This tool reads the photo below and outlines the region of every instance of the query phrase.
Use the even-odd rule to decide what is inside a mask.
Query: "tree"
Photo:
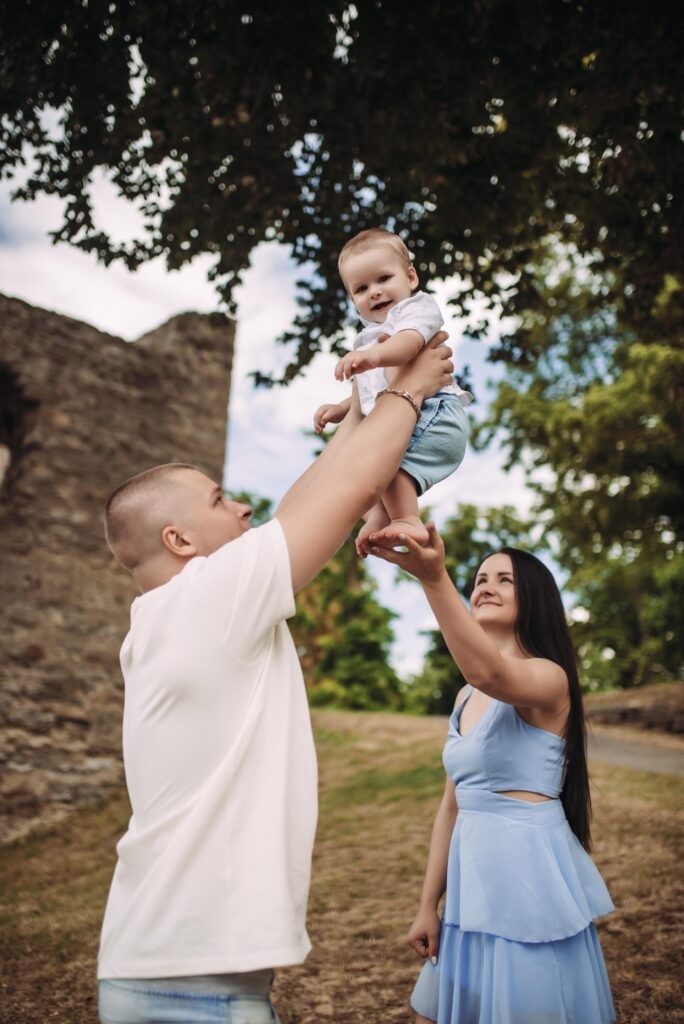
[[[461,596],[467,601],[472,591],[475,574],[480,564],[488,555],[504,546],[511,546],[529,550],[538,555],[544,550],[544,544],[529,522],[523,520],[512,506],[485,509],[468,504],[458,505],[455,515],[449,518],[440,532],[445,545],[447,570]],[[405,700],[407,709],[420,713],[437,714],[448,714],[452,711],[456,694],[464,680],[449,651],[440,630],[430,631],[430,643],[421,672],[405,686]]]
[[[290,625],[308,689],[310,702],[314,706],[334,705],[338,707],[362,709],[400,708],[402,702],[400,681],[389,660],[393,636],[391,624],[396,615],[382,606],[375,597],[376,586],[365,565],[356,554],[351,536],[328,563],[297,596],[297,612]],[[259,525],[272,517],[272,504],[268,499],[258,498],[244,492],[232,495],[236,500],[248,502],[255,509],[254,524]]]
[[[574,613],[572,631],[583,672],[583,683],[589,689],[624,687],[665,679],[680,678],[684,665],[684,631],[682,627],[682,609],[684,605],[684,561],[682,554],[659,544],[650,549],[641,547],[628,554],[618,549],[615,553],[605,552],[589,559],[572,574],[570,583],[577,596],[578,606]]]
[[[684,348],[668,340],[675,282],[668,280],[652,307],[651,342],[646,345],[625,321],[622,303],[610,301],[611,283],[585,269],[581,276],[553,257],[538,267],[536,285],[549,313],[528,324],[536,356],[534,365],[509,367],[478,435],[480,447],[500,436],[509,467],[523,460],[537,497],[534,514],[557,539],[557,558],[570,572],[567,586],[577,599],[573,630],[589,685],[634,685],[649,679],[678,677],[684,667],[684,635],[681,598],[684,587],[684,452],[680,440],[684,432]]]
[[[66,201],[64,222],[54,236],[110,261],[119,258],[132,268],[160,255],[175,269],[202,253],[213,256],[212,276],[227,304],[256,244],[272,238],[290,245],[297,263],[311,271],[301,285],[301,313],[284,340],[295,345],[283,380],[290,380],[324,344],[339,346],[348,303],[336,272],[336,254],[349,235],[369,225],[390,224],[410,241],[422,279],[458,276],[462,284],[452,300],[459,314],[468,318],[474,297],[510,316],[543,310],[534,272],[535,253],[548,240],[612,273],[613,296],[622,296],[626,316],[647,341],[651,310],[667,276],[682,282],[681,205],[674,201],[681,183],[680,104],[683,83],[682,26],[676,4],[626,0],[618,6],[574,0],[481,0],[476,4],[414,4],[372,0],[284,5],[279,1],[189,0],[159,8],[132,0],[3,0],[0,4],[1,146],[0,174],[9,178],[28,165],[16,196],[57,195]],[[118,242],[99,226],[89,193],[99,175],[141,210],[146,227],[132,242]],[[502,339],[495,356],[517,362],[526,360],[530,337],[524,328]],[[479,337],[487,320],[470,317],[470,332]],[[682,291],[674,294],[672,309],[681,319]]]

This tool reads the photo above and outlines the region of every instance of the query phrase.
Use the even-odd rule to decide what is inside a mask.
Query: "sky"
[[[319,354],[303,374],[286,388],[256,389],[249,378],[249,371],[279,368],[285,355],[274,339],[290,324],[296,312],[296,280],[301,274],[284,246],[266,242],[254,250],[250,267],[234,296],[237,302],[237,336],[229,405],[227,450],[224,483],[229,492],[245,490],[277,500],[310,463],[316,441],[303,433],[311,429],[313,413],[322,402],[337,401],[346,396],[350,386],[334,381],[335,355]],[[62,204],[58,199],[42,198],[32,203],[10,202],[11,187],[0,182],[0,292],[87,322],[104,331],[132,341],[183,311],[211,312],[221,308],[217,294],[206,276],[211,260],[202,256],[178,271],[169,272],[160,258],[132,273],[117,263],[104,268],[94,257],[64,244],[53,245],[47,233],[60,224]],[[458,471],[432,489],[420,503],[429,505],[438,526],[452,514],[458,501],[484,506],[510,504],[525,512],[533,501],[520,466],[505,474],[502,453],[494,446],[480,454],[469,449]],[[427,641],[421,632],[436,625],[418,584],[395,581],[395,569],[371,558],[368,563],[378,583],[380,602],[397,612],[392,661],[404,678],[419,670]],[[448,281],[432,285],[445,317],[456,368],[468,364],[476,402],[469,410],[478,419],[485,413],[490,391],[486,382],[495,375],[495,366],[486,362],[487,348],[496,340],[497,326],[483,343],[465,340],[445,301],[455,286]],[[102,177],[93,186],[92,195],[98,222],[120,239],[130,238],[140,225],[137,211],[118,197],[110,184]]]

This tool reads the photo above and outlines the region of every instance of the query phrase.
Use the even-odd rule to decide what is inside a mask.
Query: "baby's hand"
[[[357,353],[352,352],[339,359],[335,367],[334,375],[338,381],[347,380],[351,378],[355,371],[355,364]]]
[[[336,365],[335,370],[335,377],[339,380],[349,379],[355,374],[364,372],[370,369],[378,367],[380,362],[380,351],[378,345],[373,345],[368,349],[356,351],[348,354],[340,359]]]
[[[339,423],[345,416],[347,411],[344,406],[337,404],[326,404],[319,407],[314,415],[314,429],[317,434],[321,434],[326,425],[330,423]]]

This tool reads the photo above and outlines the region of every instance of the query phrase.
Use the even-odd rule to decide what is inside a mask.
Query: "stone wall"
[[[121,783],[120,735],[123,692],[117,652],[127,628],[129,603],[136,594],[130,576],[112,560],[102,538],[102,505],[120,481],[155,464],[173,461],[192,462],[220,482],[225,450],[227,407],[235,324],[221,314],[178,316],[132,345],[87,325],[0,295],[0,715],[0,842],[15,838],[40,823],[55,820],[69,808],[98,797]]]

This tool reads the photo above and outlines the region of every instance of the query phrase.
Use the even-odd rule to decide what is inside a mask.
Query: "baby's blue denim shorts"
[[[435,484],[444,479],[457,469],[464,457],[469,431],[467,414],[457,396],[452,394],[439,394],[423,402],[420,417],[410,439],[405,456],[400,467],[414,479],[418,495],[422,494]]]
[[[119,979],[99,980],[99,1015],[101,1024],[279,1024],[279,1019],[267,994],[246,992],[243,985],[236,984],[233,992],[223,976],[222,984],[212,991],[211,979],[196,979],[197,983],[206,980],[206,985],[197,985],[195,990],[182,984],[186,979],[143,979],[139,980]]]

